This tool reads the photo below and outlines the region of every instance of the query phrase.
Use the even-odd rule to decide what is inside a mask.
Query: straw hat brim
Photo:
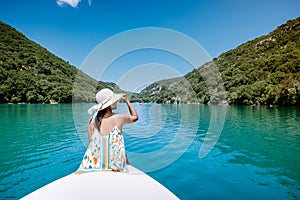
[[[110,106],[122,98],[123,94],[114,94],[110,99],[105,102],[97,104],[91,107],[88,111],[89,114],[92,114],[94,110],[95,111],[102,110]]]

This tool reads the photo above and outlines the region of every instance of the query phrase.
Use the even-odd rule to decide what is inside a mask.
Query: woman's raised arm
[[[123,122],[124,123],[132,123],[138,120],[138,115],[136,111],[135,110],[126,96],[126,94],[124,94],[122,98],[123,102],[124,100],[127,105],[130,113],[130,115],[122,115],[123,117],[122,116],[123,120],[122,120]]]

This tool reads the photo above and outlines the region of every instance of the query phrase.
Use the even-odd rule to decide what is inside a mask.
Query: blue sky
[[[200,44],[213,59],[222,53],[234,48],[243,43],[260,36],[265,35],[288,20],[300,16],[300,0],[209,0],[203,1],[185,0],[155,0],[147,1],[129,0],[112,0],[108,1],[96,0],[31,0],[9,1],[0,0],[0,20],[14,27],[30,39],[38,43],[59,57],[80,68],[84,60],[97,45],[115,35],[131,29],[147,27],[160,27],[174,30],[186,35]],[[123,89],[135,90],[133,86],[129,86],[131,81],[120,80],[126,70],[131,70],[138,66],[151,67],[146,63],[156,63],[167,66],[174,70],[157,77],[157,79],[171,77],[189,72],[192,68],[188,63],[165,52],[153,51],[143,51],[132,55],[124,56],[112,64],[111,68],[100,79],[104,81],[123,82]],[[143,86],[137,83],[133,81],[136,88]],[[158,72],[156,64],[153,71]],[[142,79],[141,73],[136,76]]]

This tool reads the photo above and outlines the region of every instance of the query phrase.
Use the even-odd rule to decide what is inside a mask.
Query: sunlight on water
[[[218,129],[220,124],[210,127],[214,115],[218,117],[223,114],[222,107],[203,105],[183,105],[133,104],[140,116],[137,124],[124,126],[124,134],[127,153],[132,164],[145,171],[151,176],[167,187],[181,199],[300,199],[300,110],[293,108],[278,108],[235,106],[226,106],[226,116],[223,128],[213,149],[204,158],[199,158],[199,151],[209,131]],[[87,121],[89,116],[86,112],[91,104],[68,104],[64,105],[0,105],[1,167],[0,176],[0,199],[17,199],[52,181],[69,174],[76,170],[81,160],[88,142],[87,137]],[[129,111],[125,105],[120,103],[116,112],[123,113]],[[208,137],[208,141],[213,139]]]

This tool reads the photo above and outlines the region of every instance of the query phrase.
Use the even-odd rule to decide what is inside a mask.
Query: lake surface
[[[123,127],[127,153],[132,165],[146,172],[173,192],[181,199],[300,199],[300,109],[294,108],[279,108],[236,106],[183,105],[133,104],[139,114],[139,122]],[[86,111],[91,104],[64,104],[60,105],[0,105],[0,159],[1,163],[0,178],[0,199],[17,199],[57,179],[74,172],[78,167],[86,148],[87,142],[87,121],[89,117]],[[128,112],[125,104],[119,104],[116,112]]]

